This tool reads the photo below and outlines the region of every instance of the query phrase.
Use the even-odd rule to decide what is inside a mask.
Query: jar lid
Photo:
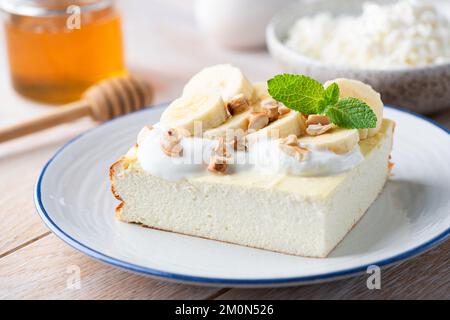
[[[10,14],[25,16],[54,16],[67,14],[67,9],[71,6],[78,6],[82,12],[94,11],[103,9],[112,5],[113,0],[0,0],[0,10]]]

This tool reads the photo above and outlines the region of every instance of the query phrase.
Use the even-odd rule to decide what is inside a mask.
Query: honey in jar
[[[3,8],[7,13],[5,28],[8,54],[12,83],[16,91],[25,96],[35,100],[50,103],[61,103],[77,100],[86,88],[107,77],[122,75],[126,72],[124,64],[120,18],[111,1],[87,0],[82,1],[50,0],[29,1],[21,0],[6,1],[7,6]]]

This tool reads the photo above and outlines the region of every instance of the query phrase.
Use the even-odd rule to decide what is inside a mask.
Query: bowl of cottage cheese
[[[270,53],[286,72],[306,74],[322,81],[341,77],[354,78],[368,83],[382,94],[384,102],[401,106],[422,113],[430,113],[450,107],[450,2],[445,0],[428,1],[424,0],[371,0],[364,2],[357,0],[321,0],[310,3],[298,3],[283,10],[274,16],[267,28],[266,37]]]

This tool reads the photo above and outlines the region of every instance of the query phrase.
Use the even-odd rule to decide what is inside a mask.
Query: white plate
[[[303,258],[155,230],[117,221],[114,217],[114,207],[118,204],[111,194],[108,176],[109,166],[123,154],[135,143],[137,133],[144,124],[157,122],[164,105],[162,105],[108,122],[74,139],[58,151],[43,168],[36,185],[35,200],[37,210],[48,227],[59,237],[78,250],[94,258],[116,266],[155,277],[191,283],[224,286],[276,286],[325,281],[364,272],[369,265],[382,266],[400,261],[421,253],[447,238],[450,233],[450,135],[446,130],[415,115],[387,106],[385,116],[397,122],[392,158],[395,163],[394,174],[380,196],[353,230],[326,259]]]

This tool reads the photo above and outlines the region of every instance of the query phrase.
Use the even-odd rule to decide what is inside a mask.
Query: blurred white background
[[[219,63],[232,63],[242,68],[252,81],[256,81],[266,79],[281,70],[269,56],[265,48],[240,50],[235,50],[218,45],[217,41],[213,41],[202,32],[195,21],[194,12],[194,6],[195,0],[118,0],[117,4],[123,19],[123,30],[125,46],[125,54],[128,67],[132,71],[144,74],[151,80],[155,87],[156,95],[155,103],[166,101],[177,97],[184,83],[196,72],[203,67]],[[21,97],[14,92],[10,84],[3,29],[0,31],[0,125],[14,123],[21,119],[52,110],[53,107],[38,104]],[[224,0],[229,2],[229,7],[223,4],[223,0],[214,1],[206,0],[210,3],[222,3],[220,8],[237,8],[239,3],[246,4],[247,15],[250,4],[255,3],[265,4],[270,8],[276,8],[276,5],[269,5],[273,2],[286,3],[293,1],[315,1],[312,0]],[[437,5],[450,16],[450,0],[432,0]],[[257,14],[264,16],[260,9]],[[233,18],[228,22],[233,25]],[[197,0],[203,4],[204,0]]]

